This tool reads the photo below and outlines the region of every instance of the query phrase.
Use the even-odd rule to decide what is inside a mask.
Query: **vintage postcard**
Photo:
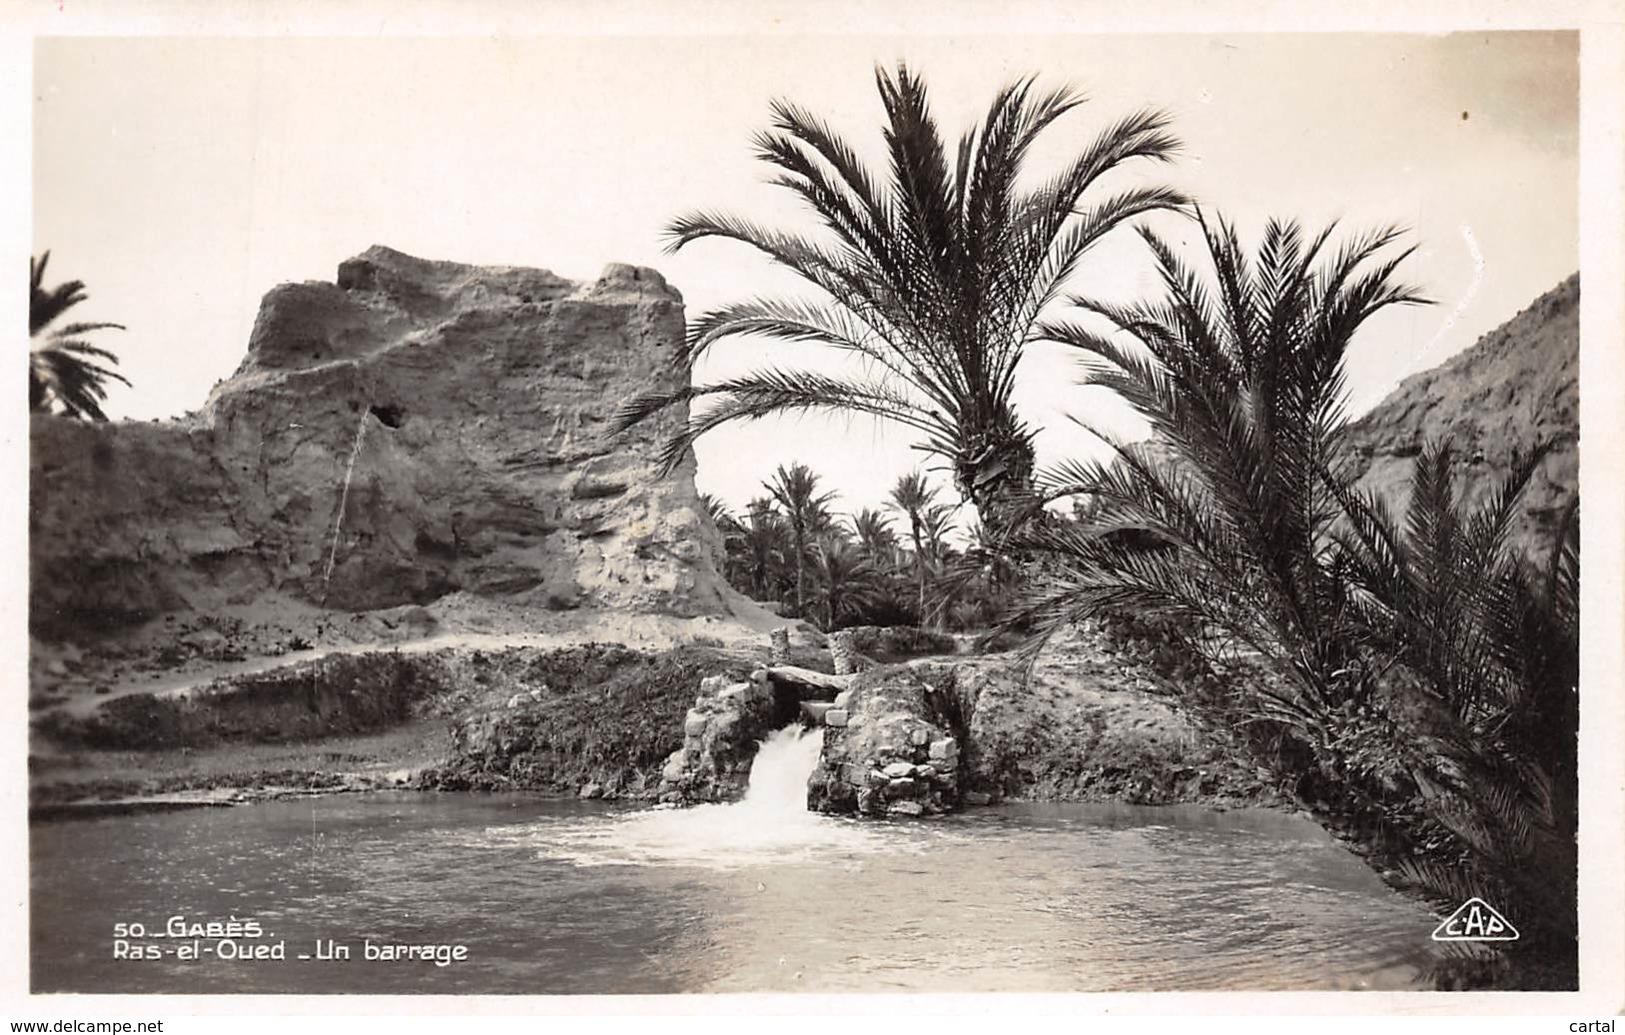
[[[1018,993],[1144,1005],[1164,993],[1321,993],[1330,1012],[1535,1010],[1506,991],[1550,993],[1540,1010],[1604,1020],[1620,1007],[1619,398],[1619,49],[1604,6],[1516,17],[1484,3],[1396,18],[1356,6],[1320,21],[1169,9],[1149,20],[1059,5],[884,12],[851,4],[849,22],[703,6],[348,9],[82,15],[69,3],[15,24],[17,258],[29,252],[28,402],[7,410],[16,516],[8,789],[17,872],[6,980],[17,1020],[82,1014],[87,995],[143,1005],[255,995],[337,1013],[409,1011],[415,996],[504,997],[541,1011],[753,993],[792,1013],[910,994]]]

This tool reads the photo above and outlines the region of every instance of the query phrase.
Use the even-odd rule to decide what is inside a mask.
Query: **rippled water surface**
[[[1271,813],[1115,806],[1004,806],[935,821],[861,823],[783,811],[763,802],[686,810],[640,810],[521,796],[400,794],[320,798],[243,807],[40,823],[33,826],[33,987],[38,991],[645,993],[709,991],[938,991],[1409,987],[1435,920],[1388,889],[1308,821]],[[160,960],[113,959],[115,923],[160,929],[177,914],[192,922],[254,917],[268,936],[244,944],[286,943],[287,960],[177,959],[172,952],[190,939],[149,939]],[[367,943],[466,944],[468,959],[450,964],[362,959]],[[319,940],[351,947],[349,961],[309,959]]]

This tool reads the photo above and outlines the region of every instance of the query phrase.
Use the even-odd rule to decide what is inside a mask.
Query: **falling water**
[[[807,811],[807,782],[817,764],[822,745],[822,730],[806,730],[796,723],[765,737],[752,764],[745,798],[737,803],[700,805],[681,809],[647,809],[619,816],[608,822],[595,818],[572,824],[549,824],[546,836],[506,827],[497,835],[504,839],[533,838],[542,856],[568,859],[579,865],[671,865],[729,869],[883,850],[886,842],[864,825]]]
[[[797,723],[778,730],[764,739],[752,764],[746,794],[740,805],[743,810],[768,814],[806,814],[807,782],[817,765],[822,745],[821,731],[809,731]]]
[[[355,466],[363,441],[370,409],[362,409],[348,462],[346,467],[330,550],[324,573],[322,601],[325,605],[330,579],[335,565],[337,548],[343,521],[347,507],[347,500]]]

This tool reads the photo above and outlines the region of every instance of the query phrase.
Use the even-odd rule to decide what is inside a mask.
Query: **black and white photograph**
[[[1619,721],[1616,619],[1616,538],[1617,439],[1589,431],[1618,401],[1619,323],[1601,327],[1581,299],[1619,293],[1617,265],[1595,275],[1584,244],[1620,230],[1588,203],[1581,95],[1590,38],[1579,24],[1181,28],[1092,31],[1087,17],[944,22],[932,32],[718,22],[562,30],[343,33],[77,30],[71,0],[29,40],[17,262],[28,251],[28,399],[10,408],[19,550],[6,600],[17,647],[6,792],[17,799],[17,994],[62,1009],[86,996],[687,997],[747,993],[812,1004],[906,993],[1339,993],[1350,1011],[1470,992],[1619,992],[1619,967],[1581,944],[1619,926],[1619,728],[1590,742],[1581,725]]]

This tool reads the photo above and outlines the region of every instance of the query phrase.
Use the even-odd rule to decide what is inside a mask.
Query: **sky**
[[[741,245],[707,240],[667,255],[661,231],[677,214],[712,207],[799,229],[813,223],[751,156],[750,135],[766,126],[770,100],[785,96],[821,114],[875,164],[884,156],[873,67],[905,60],[928,81],[938,122],[950,138],[979,118],[997,88],[1020,75],[1078,88],[1091,100],[1052,129],[1031,162],[1037,180],[1114,119],[1146,105],[1168,109],[1185,147],[1176,164],[1114,174],[1104,190],[1136,182],[1169,182],[1237,222],[1248,240],[1273,216],[1358,229],[1398,222],[1418,249],[1401,271],[1438,304],[1380,314],[1359,335],[1349,358],[1350,409],[1363,411],[1409,374],[1437,365],[1578,269],[1578,38],[1570,33],[1105,36],[1054,33],[1041,36],[562,37],[429,39],[39,39],[35,51],[33,251],[51,250],[50,281],[84,279],[91,295],[74,316],[127,324],[104,335],[135,387],[112,386],[106,410],[116,418],[153,419],[194,411],[242,359],[261,295],[281,281],[332,278],[340,261],[378,243],[432,259],[541,267],[586,280],[611,261],[653,266],[683,293],[690,314],[765,292],[804,293],[792,277]],[[911,434],[864,417],[776,418],[713,432],[698,445],[699,486],[741,509],[780,462],[805,461],[838,493],[837,511],[880,505],[900,473],[937,463],[911,448]],[[1076,357],[1041,344],[1024,361],[1015,401],[1038,435],[1039,463],[1099,452],[1101,441],[1078,421],[1115,435],[1138,434],[1120,403],[1080,381]],[[1122,301],[1156,293],[1144,250],[1132,233],[1103,242],[1078,272],[1075,289]],[[696,381],[808,359],[808,347],[744,341],[717,347],[696,371]],[[1191,236],[1176,220],[1155,222],[1178,241]]]

